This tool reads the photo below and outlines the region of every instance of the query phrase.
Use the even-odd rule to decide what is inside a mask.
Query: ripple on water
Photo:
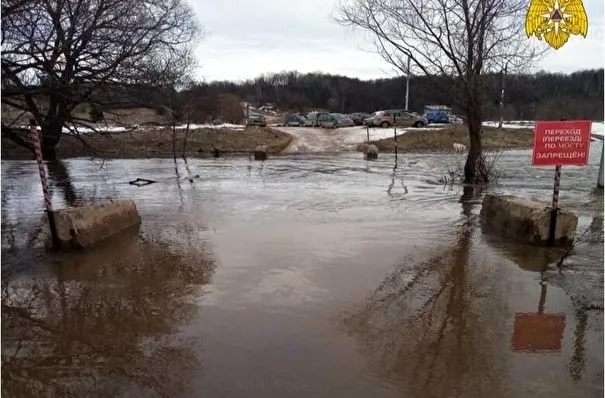
[[[192,396],[414,396],[589,396],[602,391],[602,306],[603,272],[602,241],[577,248],[561,274],[551,268],[541,273],[552,261],[552,252],[501,239],[481,229],[476,217],[483,196],[465,197],[459,186],[447,187],[438,181],[459,156],[436,153],[399,154],[397,165],[392,155],[382,153],[377,161],[365,162],[359,152],[339,155],[292,155],[255,163],[246,158],[189,159],[189,171],[201,177],[189,183],[187,167],[179,162],[180,181],[176,179],[172,160],[110,160],[103,171],[83,158],[65,161],[66,180],[56,169],[52,201],[59,207],[110,197],[134,199],[143,219],[140,236],[89,253],[49,255],[39,248],[24,250],[43,236],[44,213],[34,162],[2,162],[2,282],[18,286],[3,291],[3,305],[14,306],[16,317],[8,319],[3,307],[3,352],[24,335],[32,344],[13,369],[35,367],[50,358],[64,364],[62,377],[47,367],[35,368],[42,378],[32,396],[51,391],[62,397],[61,385],[70,385],[84,396],[98,375],[104,380],[101,391],[137,395]],[[557,354],[528,354],[514,351],[511,340],[517,313],[537,313],[544,285],[548,287],[543,304],[545,314],[565,314],[565,328]],[[589,168],[564,168],[561,203],[579,213],[581,227],[603,219],[603,194],[592,191],[596,169],[593,151]],[[528,151],[508,151],[501,155],[504,178],[492,191],[550,199],[552,170],[519,166],[528,160]],[[127,183],[137,177],[155,179],[159,183],[137,188]],[[14,383],[12,392],[29,385]]]

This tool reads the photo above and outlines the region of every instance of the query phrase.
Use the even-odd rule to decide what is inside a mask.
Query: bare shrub
[[[603,216],[599,217],[595,217],[592,223],[576,236],[572,242],[567,248],[565,252],[560,256],[556,263],[557,267],[561,270],[565,260],[570,256],[571,256],[576,249],[584,245],[591,243],[603,243],[604,238],[603,221]]]
[[[475,185],[488,185],[497,184],[504,174],[497,164],[503,151],[490,151],[488,152],[483,152],[478,160],[476,173],[473,179],[469,183]],[[466,154],[458,153],[459,155],[454,159],[453,163],[446,170],[440,180],[440,181],[446,185],[452,185],[465,182],[464,166],[466,158]]]

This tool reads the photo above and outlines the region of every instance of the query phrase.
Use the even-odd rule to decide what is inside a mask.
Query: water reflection
[[[386,277],[383,282],[368,299],[363,307],[344,317],[343,324],[347,331],[358,340],[362,351],[370,360],[370,365],[379,375],[402,385],[406,392],[405,396],[418,397],[468,396],[471,392],[476,396],[503,396],[503,372],[498,370],[502,363],[494,359],[494,330],[498,330],[497,321],[486,328],[483,314],[489,314],[499,302],[493,296],[497,293],[488,291],[490,285],[482,283],[474,261],[470,257],[474,224],[471,219],[474,191],[470,186],[461,199],[463,218],[453,245],[421,264],[403,264]]]
[[[396,158],[392,171],[391,177],[391,181],[387,189],[388,196],[392,199],[402,198],[408,194],[408,189],[404,182],[404,178],[399,176],[398,175],[398,163]],[[392,193],[395,186],[396,179],[398,179],[400,183],[403,190],[403,193],[398,194]]]
[[[537,313],[516,313],[511,343],[513,351],[517,352],[536,353],[560,352],[561,349],[566,318],[564,313],[556,313],[552,314],[544,312],[547,292],[547,284],[542,281]]]
[[[74,206],[81,200],[75,189],[71,178],[65,163],[61,160],[55,160],[46,162],[50,184],[49,188],[58,188],[61,192],[65,203],[70,206]]]
[[[528,271],[541,272],[545,271],[551,263],[557,259],[564,253],[564,249],[558,248],[552,248],[537,246],[528,246],[528,244],[508,235],[501,229],[483,220],[481,222],[481,230],[483,239],[492,247],[521,268]]]
[[[69,396],[112,396],[124,394],[170,396],[179,396],[186,388],[185,375],[200,364],[194,353],[196,342],[181,342],[175,335],[179,327],[196,313],[194,298],[200,294],[201,287],[209,282],[215,267],[213,261],[204,250],[187,250],[186,246],[175,247],[156,237],[141,240],[132,235],[120,237],[91,252],[54,257],[46,274],[21,278],[15,275],[2,280],[2,394],[13,397],[34,396],[64,397]]]

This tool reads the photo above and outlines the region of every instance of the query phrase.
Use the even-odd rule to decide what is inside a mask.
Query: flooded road
[[[382,154],[377,162],[365,162],[359,153],[335,155],[291,155],[254,163],[245,158],[191,159],[187,168],[180,162],[178,180],[171,160],[111,160],[103,170],[86,159],[69,160],[51,170],[54,203],[59,207],[109,198],[134,198],[143,221],[138,235],[125,234],[87,253],[51,255],[44,252],[43,205],[34,162],[2,162],[2,389],[5,396],[235,397],[602,397],[603,391],[603,238],[583,242],[559,270],[551,264],[560,252],[529,247],[491,233],[477,218],[483,193],[470,193],[438,182],[457,155],[431,154],[400,154],[396,165],[392,155]],[[592,225],[602,233],[603,193],[594,191],[601,143],[594,143],[589,168],[563,168],[561,206],[578,212],[581,231]],[[529,163],[529,151],[507,151],[500,157],[504,178],[492,191],[550,199],[554,171],[521,166]],[[137,178],[157,179],[158,183],[138,188],[127,183]]]

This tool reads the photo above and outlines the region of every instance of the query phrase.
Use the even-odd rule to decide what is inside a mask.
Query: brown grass
[[[73,136],[63,136],[57,148],[57,153],[60,158],[87,157],[120,158],[168,158],[173,156],[172,143],[172,130],[166,127],[159,130],[136,130],[120,133],[100,133],[88,134],[84,136],[84,143]],[[251,127],[241,131],[237,131],[226,129],[199,129],[190,131],[188,138],[187,151],[187,156],[208,156],[214,144],[222,153],[250,153],[259,145],[263,144],[268,146],[269,153],[277,154],[284,150],[291,142],[292,136],[286,133],[268,128]],[[31,159],[32,155],[26,149],[19,147],[3,135],[2,140],[2,158],[7,159]],[[176,148],[177,156],[181,155],[185,130],[177,130]]]
[[[103,109],[104,123],[111,125],[129,125],[150,123],[167,124],[169,120],[167,116],[162,116],[154,109],[142,107],[132,107],[134,108]],[[8,125],[19,126],[19,125],[26,126],[31,118],[31,114],[17,109],[7,105],[3,104],[1,117],[3,122]],[[90,116],[90,106],[87,104],[80,104],[72,112],[73,116],[83,119],[88,119]]]
[[[409,131],[402,135],[397,135],[397,149],[403,151],[454,151],[453,143],[459,143],[469,147],[469,141],[467,126],[459,125],[454,126],[432,130]],[[506,129],[500,130],[490,127],[483,127],[482,145],[484,149],[497,149],[530,148],[533,142],[533,129]],[[377,146],[380,151],[389,152],[394,151],[395,143],[394,138],[389,138],[370,142]],[[367,144],[361,144],[357,147],[359,151],[364,151]]]

